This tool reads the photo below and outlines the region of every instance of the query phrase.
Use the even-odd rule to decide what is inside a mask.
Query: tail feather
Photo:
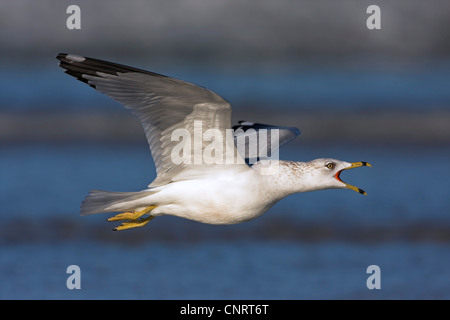
[[[81,208],[81,215],[86,215],[105,212],[124,211],[133,210],[133,202],[147,196],[153,192],[148,190],[137,192],[114,192],[99,190],[92,190],[82,203]]]

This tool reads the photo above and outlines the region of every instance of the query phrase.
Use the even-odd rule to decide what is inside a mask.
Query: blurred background
[[[0,299],[434,299],[450,299],[450,204],[449,191],[450,95],[450,3],[444,0],[423,1],[285,0],[183,0],[78,1],[20,0],[0,2]],[[330,190],[289,196],[257,220],[233,226],[212,226],[170,217],[157,218],[144,228],[112,233],[113,224],[106,222],[107,214],[79,217],[79,205],[89,190],[136,191],[144,188],[156,175],[142,128],[137,119],[117,103],[62,72],[55,58],[62,51],[121,63],[175,77],[207,87],[226,98],[233,106],[233,121],[244,120],[298,127],[303,134],[280,151],[281,159],[304,161],[326,156],[349,161],[367,161],[374,166],[343,173],[343,179],[367,191],[367,198],[349,190]],[[75,264],[81,268],[81,290],[66,289],[66,267]],[[73,3],[81,8],[81,30],[68,30],[66,8]],[[375,264],[381,268],[381,290],[367,290],[367,266]],[[369,30],[366,26],[368,5],[381,7],[381,30]]]

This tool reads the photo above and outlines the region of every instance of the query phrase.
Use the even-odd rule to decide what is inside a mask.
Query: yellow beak
[[[359,167],[366,166],[372,167],[373,166],[366,162],[354,162],[350,164],[352,165],[341,170],[336,173],[335,178],[346,185],[346,188],[353,190],[361,194],[366,195],[368,194],[363,190],[347,183],[341,180],[339,176],[342,171],[350,169]]]

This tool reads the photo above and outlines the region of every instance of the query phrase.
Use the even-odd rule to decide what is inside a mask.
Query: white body
[[[184,181],[175,182],[162,187],[157,187],[158,191],[154,194],[148,196],[142,200],[157,206],[150,214],[154,216],[165,215],[172,215],[204,223],[213,224],[231,224],[238,223],[258,217],[269,209],[275,203],[272,201],[260,201],[260,196],[264,191],[256,183],[248,184],[248,180],[243,177],[233,181],[227,179],[208,179]],[[235,190],[245,190],[242,192]]]
[[[318,159],[307,163],[300,162],[280,161],[275,174],[260,174],[264,167],[259,162],[246,170],[233,174],[233,170],[212,174],[206,178],[185,180],[172,182],[166,185],[142,191],[142,197],[138,199],[120,201],[103,208],[104,212],[119,211],[138,211],[150,206],[157,206],[151,212],[151,216],[171,215],[209,224],[235,224],[253,219],[261,215],[272,207],[276,202],[293,193],[311,191],[329,188],[345,188],[345,184],[329,177],[333,172],[325,167],[325,163],[339,160],[327,159]],[[351,164],[344,162],[340,163],[344,167]],[[319,170],[314,170],[315,166]]]

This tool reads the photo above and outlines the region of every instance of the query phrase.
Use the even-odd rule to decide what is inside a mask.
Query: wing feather
[[[98,91],[104,93],[133,111],[141,120],[155,164],[157,175],[151,186],[163,185],[173,180],[175,176],[186,170],[192,169],[192,165],[184,163],[176,165],[171,158],[171,150],[180,142],[172,141],[171,134],[177,129],[185,129],[193,138],[195,121],[200,121],[202,125],[200,134],[204,134],[209,129],[217,129],[226,137],[226,129],[231,129],[231,106],[227,101],[215,93],[205,88],[184,81],[148,71],[97,59],[62,53],[57,56],[61,67],[65,69],[66,73],[89,85]],[[224,141],[224,151],[233,153],[235,158],[240,158],[239,154]],[[201,151],[203,152],[208,143],[203,141]],[[246,163],[241,159],[237,159],[237,163]],[[195,170],[199,175],[203,170]]]

